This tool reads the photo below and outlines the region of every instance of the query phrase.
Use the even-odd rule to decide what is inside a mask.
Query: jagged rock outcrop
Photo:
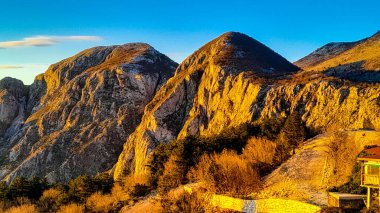
[[[26,100],[28,92],[28,87],[24,85],[22,81],[8,77],[0,80],[0,137],[4,137],[7,131],[11,126],[14,122],[14,126],[20,119],[24,119],[25,107]],[[12,133],[10,131],[8,134]]]
[[[174,74],[177,64],[147,44],[139,43],[133,43],[119,46],[99,47],[89,49],[53,65],[43,74],[38,76],[30,87],[24,106],[27,117],[22,125],[13,130],[13,134],[3,140],[3,144],[0,144],[0,179],[11,180],[18,176],[30,177],[35,176],[47,177],[48,181],[66,181],[81,174],[88,174],[93,175],[110,169],[116,162],[127,136],[132,133],[140,121],[145,105],[150,101],[161,86]],[[14,112],[6,114],[15,116]],[[12,105],[11,110],[17,110]]]
[[[146,108],[141,123],[127,141],[115,167],[115,179],[129,172],[139,175],[146,172],[146,162],[148,154],[160,143],[167,143],[174,139],[187,137],[191,135],[212,136],[219,134],[225,129],[235,127],[248,122],[257,121],[269,117],[284,117],[295,111],[301,114],[303,119],[311,129],[320,129],[329,126],[335,126],[339,128],[380,128],[380,119],[378,115],[380,111],[380,84],[375,84],[345,83],[339,79],[321,78],[307,82],[294,80],[291,76],[297,69],[284,59],[256,41],[249,37],[238,33],[228,33],[207,44],[184,61],[177,70],[175,75],[160,90]],[[260,60],[253,60],[257,56],[261,56]]]

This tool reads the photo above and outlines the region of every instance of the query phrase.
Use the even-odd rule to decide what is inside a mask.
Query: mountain
[[[66,181],[82,174],[92,175],[112,169],[116,179],[130,172],[134,174],[145,174],[147,159],[152,151],[161,143],[167,143],[190,136],[215,137],[227,130],[252,122],[259,123],[268,118],[283,118],[297,111],[310,130],[321,133],[325,128],[349,129],[380,129],[380,84],[376,83],[376,69],[379,59],[375,57],[379,34],[355,43],[336,44],[321,48],[311,59],[298,64],[303,70],[294,65],[257,40],[240,33],[228,32],[208,43],[188,57],[179,65],[147,44],[137,43],[116,46],[92,48],[50,66],[46,72],[36,77],[32,85],[26,86],[16,79],[7,78],[0,81],[0,179],[10,181],[19,176],[31,177],[36,176],[45,177],[50,181]],[[359,69],[349,66],[341,70],[335,67],[318,71],[307,70],[304,66],[317,66],[344,56],[353,57],[349,51],[355,51],[363,66]],[[305,73],[307,77],[317,73],[320,77],[299,80],[298,76]],[[375,83],[362,83],[374,78]]]
[[[299,113],[309,128],[317,130],[333,126],[340,128],[380,128],[379,112],[380,88],[378,84],[371,86],[353,83],[348,85],[338,79],[320,78],[306,82],[286,80],[287,76],[291,78],[298,69],[273,51],[248,36],[238,33],[227,33],[210,42],[187,58],[179,67],[174,75],[157,93],[151,102],[147,105],[141,122],[133,134],[131,134],[124,145],[124,149],[115,167],[114,174],[116,179],[128,173],[138,175],[146,173],[146,165],[149,154],[159,143],[168,143],[173,140],[184,138],[188,136],[215,136],[227,129],[237,127],[243,124],[262,120],[271,117],[285,117],[294,112]]]
[[[297,66],[303,69],[308,70],[312,69],[315,66],[323,62],[335,57],[345,51],[350,49],[356,45],[361,42],[331,42],[319,48],[308,55],[302,58],[295,62],[293,63]]]
[[[115,179],[128,172],[145,173],[146,155],[155,148],[158,143],[169,142],[175,138],[198,134],[217,134],[225,128],[246,122],[252,118],[255,109],[251,107],[252,101],[263,92],[260,85],[249,82],[259,82],[265,79],[269,80],[295,73],[299,68],[293,65],[281,56],[254,39],[241,33],[231,32],[224,34],[205,45],[190,56],[179,66],[174,76],[163,86],[150,103],[146,107],[142,121],[136,130],[125,143],[123,152],[120,156],[115,168]]]
[[[122,150],[123,143],[139,123],[145,106],[154,96],[158,90],[174,73],[177,64],[147,44],[141,43],[134,43],[119,46],[97,47],[83,51],[76,55],[50,66],[46,72],[36,77],[35,82],[29,87],[23,86],[21,82],[10,79],[0,81],[1,101],[0,116],[1,126],[4,131],[0,132],[0,179],[11,180],[18,176],[30,177],[35,176],[45,177],[50,181],[65,181],[82,174],[94,175],[112,168]]]
[[[307,56],[295,62],[296,65],[308,71],[324,71],[327,75],[355,81],[376,82],[380,82],[380,31],[370,37],[356,42],[330,43],[318,49]]]

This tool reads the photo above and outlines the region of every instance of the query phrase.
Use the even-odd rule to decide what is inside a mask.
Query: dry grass
[[[50,189],[44,191],[41,197],[40,198],[41,200],[50,199],[56,199],[61,196],[64,192],[63,192],[60,190],[54,188],[50,188]]]
[[[115,184],[110,194],[103,194],[99,192],[97,192],[91,195],[86,201],[86,206],[90,211],[95,212],[115,212],[122,207],[123,203],[129,202],[132,199],[125,187],[120,185],[121,184]]]
[[[198,165],[190,173],[190,178],[204,183],[207,189],[212,192],[234,196],[242,196],[250,194],[257,191],[261,188],[261,184],[260,177],[256,170],[253,169],[250,163],[234,152],[230,151],[225,151],[220,154],[214,154],[210,156],[206,155],[202,157]]]
[[[57,213],[84,213],[85,211],[85,207],[83,205],[73,204],[68,204],[70,205],[63,206],[59,209]]]
[[[207,201],[202,196],[197,193],[194,193],[190,194],[184,191],[181,195],[177,196],[177,195],[173,196],[169,193],[167,196],[163,197],[160,203],[161,204],[162,212],[179,212],[198,213],[202,213],[207,211],[205,210],[209,208],[209,205]]]
[[[108,195],[104,195],[99,192],[93,194],[87,199],[86,204],[87,208],[94,212],[110,212],[116,208],[117,208],[119,201],[120,201],[117,196],[113,196],[112,194]]]
[[[130,175],[125,178],[123,182],[123,185],[126,187],[132,187],[138,185],[138,184],[145,185],[148,183],[148,175],[144,174],[137,174],[135,175]]]
[[[12,207],[6,211],[4,212],[7,213],[38,213],[36,206],[34,206],[36,205],[27,204],[23,205],[14,207]]]
[[[243,157],[248,161],[252,163],[258,163],[262,162],[263,163],[271,164],[273,163],[273,159],[276,151],[276,143],[267,139],[263,138],[261,138],[251,137],[248,141],[243,151]]]
[[[121,185],[117,184],[116,183],[112,189],[111,194],[115,199],[122,201],[126,201],[130,199],[130,196],[128,194]]]
[[[285,180],[281,182],[272,186],[267,187],[263,190],[258,193],[255,193],[251,195],[253,198],[260,199],[281,198],[284,199],[289,199],[302,201],[306,201],[310,199],[310,195],[300,187],[294,181],[290,180]]]
[[[62,203],[64,203],[68,196],[64,191],[55,188],[52,188],[45,190],[39,200],[39,204],[41,212],[42,211],[56,211]]]

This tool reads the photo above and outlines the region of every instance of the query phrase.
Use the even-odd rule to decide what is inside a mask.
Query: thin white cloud
[[[24,67],[22,66],[20,66],[16,65],[18,66],[12,65],[0,65],[0,69],[20,69]]]
[[[11,41],[0,42],[0,48],[11,48],[16,47],[35,46],[50,46],[59,43],[67,41],[97,41],[102,40],[102,38],[98,36],[36,36],[32,37],[27,37],[21,40]]]

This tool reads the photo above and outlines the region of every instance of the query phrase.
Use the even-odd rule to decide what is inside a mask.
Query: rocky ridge
[[[124,145],[124,149],[115,167],[115,178],[119,178],[128,173],[139,175],[146,173],[146,165],[149,154],[160,143],[168,143],[173,140],[195,135],[208,137],[217,135],[226,129],[236,127],[242,124],[260,120],[270,117],[284,117],[293,112],[299,112],[309,128],[317,130],[332,126],[343,129],[380,128],[379,112],[380,84],[366,85],[358,83],[347,84],[338,79],[321,78],[307,82],[285,81],[281,79],[290,76],[297,71],[296,67],[290,65],[286,60],[282,60],[282,68],[276,68],[269,58],[276,58],[277,54],[264,48],[257,51],[249,45],[256,46],[258,42],[247,36],[234,33],[226,34],[207,44],[184,61],[177,70],[175,75],[160,90],[146,108],[141,122],[134,133],[130,136]],[[256,55],[266,55],[258,61],[252,60],[248,56],[254,57]],[[265,50],[272,55],[260,54]],[[265,69],[253,69],[260,66]],[[267,72],[273,67],[275,71]],[[220,60],[225,58],[229,60]]]
[[[161,143],[166,143],[193,135],[207,137],[215,136],[227,129],[237,127],[243,124],[262,120],[269,117],[285,117],[294,112],[300,113],[307,126],[311,129],[317,130],[333,126],[339,129],[380,129],[380,83],[360,83],[364,79],[358,76],[358,70],[346,66],[348,81],[342,80],[340,75],[333,75],[336,68],[318,71],[324,74],[304,82],[294,77],[305,72],[310,76],[309,71],[300,69],[261,43],[241,33],[230,32],[224,34],[208,43],[178,65],[145,43],[138,43],[116,46],[91,48],[53,65],[43,74],[37,76],[34,83],[26,87],[19,81],[10,78],[0,81],[0,179],[11,180],[18,176],[38,176],[47,177],[49,181],[66,181],[81,174],[93,174],[106,171],[112,168],[116,179],[130,173],[137,175],[146,174],[146,165],[149,154]],[[318,66],[328,61],[343,64],[349,52],[358,48],[370,59],[365,62],[375,66],[379,60],[375,57],[378,47],[379,33],[358,43],[333,44],[320,48],[312,57],[306,58],[296,65],[303,67],[311,65]],[[371,75],[367,79],[376,79]],[[376,73],[376,69],[369,72]]]
[[[322,72],[326,75],[357,82],[380,82],[380,32],[378,32],[371,37],[355,42],[351,42],[331,43],[322,47],[305,57],[295,62],[296,65],[302,68],[311,75],[310,72]]]
[[[116,162],[127,136],[132,133],[140,121],[145,105],[152,99],[156,92],[174,73],[177,64],[147,44],[141,42],[117,46],[91,48],[58,63],[51,65],[45,73],[37,77],[34,82],[29,88],[29,92],[22,97],[23,103],[23,112],[26,116],[22,121],[22,125],[10,127],[12,134],[4,135],[0,149],[0,179],[11,180],[18,176],[30,177],[35,176],[47,177],[48,181],[66,181],[81,174],[88,174],[93,175],[110,169]],[[7,109],[17,110],[17,107],[11,106]],[[3,104],[12,104],[7,102],[3,100]],[[14,117],[12,113],[5,113]]]

